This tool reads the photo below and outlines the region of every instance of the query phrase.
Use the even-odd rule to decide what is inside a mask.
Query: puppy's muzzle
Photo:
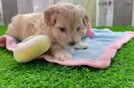
[[[71,46],[73,46],[77,43],[74,41],[70,41],[69,44]]]

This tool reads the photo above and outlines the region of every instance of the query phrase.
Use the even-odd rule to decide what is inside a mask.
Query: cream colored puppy
[[[8,27],[6,34],[11,36],[21,41],[28,37],[32,35],[41,35],[39,34],[47,35],[50,39],[52,43],[51,49],[50,50],[52,55],[61,60],[72,57],[71,56],[71,54],[67,52],[65,48],[69,47],[73,47],[77,46],[78,49],[80,45],[80,48],[87,48],[87,45],[86,45],[82,43],[81,45],[81,32],[84,28],[85,30],[88,23],[88,18],[85,12],[81,6],[77,5],[76,6],[72,4],[68,3],[58,3],[56,4],[51,6],[47,8],[44,12],[27,14],[23,15],[18,15],[12,18],[12,20]]]

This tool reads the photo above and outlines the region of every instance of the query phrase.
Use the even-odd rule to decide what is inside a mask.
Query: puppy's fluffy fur
[[[81,43],[81,32],[85,29],[88,24],[88,18],[85,12],[81,6],[79,5],[75,5],[68,3],[58,3],[56,4],[51,6],[47,8],[44,12],[27,14],[23,15],[18,15],[12,18],[12,20],[8,27],[6,34],[11,36],[21,41],[28,37],[32,35],[41,35],[39,34],[47,35],[50,39],[52,43],[51,52],[51,54],[60,59],[63,59],[68,58],[71,56],[65,49],[65,48],[75,46],[79,46],[83,48],[84,48],[88,47],[82,44]]]

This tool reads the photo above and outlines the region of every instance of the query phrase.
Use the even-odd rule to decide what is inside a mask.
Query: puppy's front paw
[[[54,55],[55,57],[61,61],[64,61],[72,57],[71,56],[69,53],[62,51],[64,52],[56,52]]]
[[[80,42],[79,44],[75,46],[75,49],[87,49],[89,47],[87,43]]]

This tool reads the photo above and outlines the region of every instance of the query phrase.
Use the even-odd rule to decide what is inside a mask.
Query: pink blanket
[[[46,60],[46,61],[56,63],[61,65],[74,66],[79,66],[84,65],[96,68],[100,68],[102,69],[106,68],[110,65],[111,61],[111,60],[115,55],[118,49],[122,47],[121,46],[125,43],[126,43],[134,37],[134,32],[126,32],[118,33],[112,32],[106,29],[105,31],[98,31],[98,29],[95,29],[94,32],[95,32],[95,36],[91,39],[87,38],[82,41],[86,42],[86,40],[91,48],[91,50],[89,47],[89,50],[83,51],[79,51],[74,53],[74,58],[76,59],[69,59],[65,61],[62,61],[58,60],[51,56],[45,56],[47,55],[42,56],[40,56]],[[17,44],[15,39],[9,36],[5,35],[1,37],[0,38],[0,47],[4,47],[2,46],[6,45],[6,48],[11,51],[15,51],[14,50]],[[99,49],[94,50],[95,48],[96,47],[92,48],[92,46],[92,45],[95,46],[95,45],[95,44],[101,44],[100,47],[100,49],[101,51],[96,51]],[[84,57],[84,56],[85,52],[90,54],[90,55],[86,57],[88,58]],[[81,55],[79,55],[77,56],[77,53],[79,53],[82,52],[84,53]],[[101,47],[103,47],[103,45],[107,47],[105,47],[101,49]],[[97,47],[98,46],[100,45],[96,45]],[[111,36],[108,35],[112,34],[111,35]],[[119,35],[118,36],[118,37],[115,36]],[[78,58],[79,56],[81,57],[79,58]],[[102,35],[106,35],[104,36],[103,36]],[[101,38],[101,36],[103,37]],[[89,43],[90,41],[91,43]],[[94,41],[95,43],[93,43]],[[104,41],[104,45],[103,43]],[[84,55],[83,57],[82,55],[83,55]],[[105,38],[106,37],[106,40]],[[107,42],[108,41],[110,42]],[[91,44],[91,47],[90,45]]]

